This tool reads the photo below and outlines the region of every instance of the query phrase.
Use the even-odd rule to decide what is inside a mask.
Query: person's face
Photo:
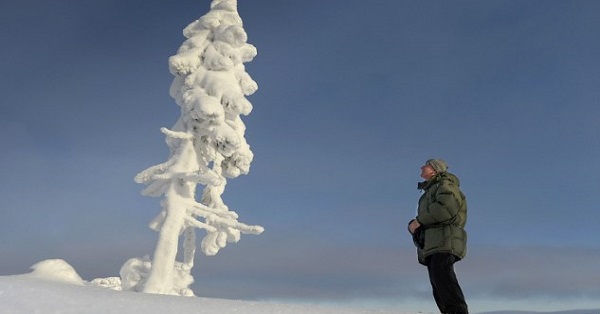
[[[430,180],[436,173],[436,172],[431,165],[427,164],[426,164],[422,166],[421,167],[421,172],[420,176],[424,179],[426,180]]]

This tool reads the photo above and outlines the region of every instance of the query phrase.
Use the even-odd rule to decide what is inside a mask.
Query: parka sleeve
[[[450,224],[457,215],[460,208],[460,201],[457,197],[457,190],[456,186],[450,183],[441,183],[437,189],[433,201],[428,203],[424,208],[420,208],[418,214],[417,219],[423,226]]]

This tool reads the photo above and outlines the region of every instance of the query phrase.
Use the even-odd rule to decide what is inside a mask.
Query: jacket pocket
[[[436,228],[425,229],[425,237],[424,250],[427,251],[445,246],[445,240],[444,227],[434,227]]]

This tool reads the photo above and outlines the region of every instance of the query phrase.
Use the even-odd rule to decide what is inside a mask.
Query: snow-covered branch
[[[163,127],[159,130],[167,136],[171,138],[183,139],[187,140],[191,140],[194,138],[193,134],[185,132],[181,132],[169,130],[168,128]]]

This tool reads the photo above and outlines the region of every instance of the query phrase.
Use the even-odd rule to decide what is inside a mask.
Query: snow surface
[[[110,286],[112,278],[96,279],[90,282],[83,280],[71,266],[63,260],[56,259],[43,261],[32,266],[33,271],[27,274],[10,276],[0,276],[0,313],[5,314],[148,314],[180,313],[209,314],[298,314],[302,313],[321,314],[353,314],[357,313],[390,314],[431,314],[424,312],[413,312],[397,310],[387,310],[328,307],[312,305],[297,305],[189,297],[151,294],[128,291],[118,291],[113,288],[100,287],[103,285]],[[574,311],[553,312],[553,314],[600,314],[600,310],[572,310]],[[534,312],[503,311],[486,314],[533,314]]]
[[[91,282],[85,282],[70,265],[61,260],[47,260],[34,265],[32,273],[21,275],[0,277],[0,313],[21,314],[28,314],[32,313],[41,314],[53,313],[68,314],[138,314],[190,313],[201,314],[205,313],[218,314],[239,313],[248,314],[268,314],[323,313],[327,314],[348,313],[393,313],[389,311],[324,307],[309,305],[290,305],[270,303],[203,298],[197,297],[186,297],[141,293],[129,291],[120,291],[101,287]],[[394,311],[395,314],[417,314],[414,312],[402,312]]]
[[[141,293],[129,291],[117,291],[91,286],[79,286],[61,282],[43,280],[29,276],[9,276],[0,278],[0,313],[28,314],[33,313],[43,314],[50,313],[73,314],[124,314],[205,313],[218,314],[239,313],[252,314],[287,313],[291,314],[298,313],[387,313],[364,310],[321,308],[311,306],[274,304],[255,302],[211,299],[195,297],[184,297]]]

